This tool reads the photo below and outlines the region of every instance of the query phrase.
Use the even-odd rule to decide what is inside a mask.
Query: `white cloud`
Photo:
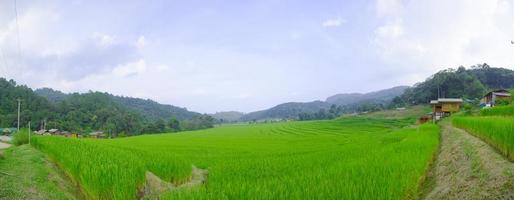
[[[347,22],[345,21],[347,20],[340,18],[337,18],[333,19],[328,19],[322,22],[322,26],[325,27],[338,27]]]
[[[120,77],[125,77],[137,75],[145,72],[147,68],[146,63],[143,59],[139,59],[141,60],[135,62],[129,63],[115,67],[112,71],[113,75]]]
[[[514,35],[514,11],[511,6],[511,2],[503,0],[480,0],[474,1],[462,0],[450,1],[440,0],[412,1],[376,0],[376,17],[380,24],[376,27],[373,41],[383,62],[389,64],[390,69],[398,68],[411,73],[423,73],[423,77],[431,74],[435,70],[451,67],[468,66],[485,62],[496,67],[514,68],[514,46],[509,44]]]
[[[113,45],[115,41],[115,37],[111,35],[95,32],[93,35],[93,37],[97,42],[100,46],[105,47],[107,47]]]
[[[144,36],[140,36],[137,40],[136,43],[136,47],[140,49],[144,48],[145,47],[147,42],[146,41],[146,40]]]

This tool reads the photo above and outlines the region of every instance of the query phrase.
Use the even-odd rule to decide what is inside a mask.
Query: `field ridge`
[[[429,180],[432,190],[425,195],[424,199],[514,199],[514,164],[508,160],[485,142],[461,129],[452,126],[449,121],[444,121],[440,123],[441,127],[441,147],[440,152],[436,159],[434,167],[429,174]]]

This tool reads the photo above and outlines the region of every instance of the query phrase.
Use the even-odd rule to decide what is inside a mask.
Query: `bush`
[[[29,133],[28,129],[22,129],[14,134],[13,135],[12,144],[16,145],[17,146],[24,144],[27,144],[29,140],[29,136],[28,133]]]
[[[496,101],[496,106],[506,106],[510,104],[512,102],[509,100],[504,99],[500,99]]]

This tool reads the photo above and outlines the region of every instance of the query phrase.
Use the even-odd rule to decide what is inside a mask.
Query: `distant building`
[[[41,129],[41,130],[34,132],[38,135],[42,135],[46,133],[48,131],[44,129]]]
[[[59,135],[62,133],[57,129],[51,129],[47,131],[49,132],[48,133],[52,135]]]
[[[489,92],[481,99],[480,104],[483,107],[494,107],[497,101],[500,100],[512,101],[512,97],[510,92],[507,90],[501,89],[503,90],[496,90]]]
[[[463,100],[460,98],[438,98],[440,99],[429,101],[432,106],[432,115],[434,120],[438,120],[443,117],[450,115],[452,113],[460,111],[460,108],[462,104]]]
[[[0,135],[9,135],[16,132],[17,130],[17,128],[0,128]]]
[[[105,136],[105,134],[101,131],[94,131],[96,132],[91,132],[89,135],[90,137],[95,138],[104,138]]]

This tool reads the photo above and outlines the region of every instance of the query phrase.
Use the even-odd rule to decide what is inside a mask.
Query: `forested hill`
[[[329,118],[341,113],[345,113],[359,111],[365,111],[375,109],[378,105],[381,107],[390,103],[393,98],[402,94],[408,87],[406,86],[399,86],[383,90],[363,94],[359,93],[339,94],[329,97],[328,97],[326,101],[300,102],[293,102],[281,104],[266,110],[248,113],[241,118],[241,120],[246,121],[269,119],[294,119],[299,118],[300,115],[309,115],[314,114],[318,116],[313,118]]]
[[[19,85],[14,81],[0,78],[0,127],[17,127],[17,98],[21,99],[21,114],[20,125],[25,128],[30,120],[33,129],[41,129],[45,123],[47,129],[53,128],[80,133],[87,133],[100,130],[115,136],[120,134],[127,135],[146,133],[157,133],[199,129],[213,127],[214,119],[208,115],[204,115],[168,105],[162,105],[150,100],[114,96],[107,93],[95,92],[66,94],[50,89],[41,89],[36,92],[24,85]],[[158,109],[165,109],[165,111],[158,111]]]
[[[189,111],[185,108],[182,108],[171,105],[161,104],[149,99],[134,98],[132,97],[117,96],[107,93],[100,93],[113,100],[112,101],[116,104],[127,109],[137,113],[144,117],[147,120],[154,122],[160,119],[168,119],[174,117],[179,120],[187,120],[191,119],[196,116],[200,116],[202,114],[195,112]],[[51,101],[54,102],[62,101],[63,100],[70,96],[70,95],[48,88],[35,89],[35,93],[46,98]]]
[[[514,71],[503,68],[495,68],[485,64],[472,66],[467,69],[464,67],[460,67],[456,69],[448,69],[440,71],[430,77],[424,81],[416,84],[412,87],[406,90],[404,94],[399,98],[397,98],[393,101],[398,104],[422,104],[427,103],[434,98],[435,100],[438,96],[450,98],[454,97],[459,98],[461,97],[467,100],[478,101],[487,91],[495,89],[505,89],[514,88]]]

